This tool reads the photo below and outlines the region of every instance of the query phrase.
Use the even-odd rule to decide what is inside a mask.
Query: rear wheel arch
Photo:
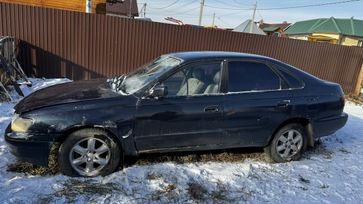
[[[307,135],[307,145],[313,147],[314,145],[314,140],[312,124],[310,120],[306,118],[298,117],[294,118],[291,118],[287,120],[282,123],[276,128],[272,134],[269,139],[268,144],[270,144],[273,139],[273,137],[280,129],[288,124],[296,123],[300,124],[304,127],[306,135]]]

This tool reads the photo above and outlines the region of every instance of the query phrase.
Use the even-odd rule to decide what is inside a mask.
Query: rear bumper
[[[341,115],[337,116],[330,117],[321,119],[314,122],[314,137],[318,138],[319,137],[330,135],[334,133],[345,125],[348,119],[348,114],[347,114],[343,112]]]
[[[35,141],[27,139],[19,139],[16,134],[18,133],[11,132],[10,126],[9,125],[5,132],[5,141],[6,141],[11,153],[17,157],[20,161],[24,161],[29,162],[36,165],[47,166],[48,164],[48,159],[52,143],[53,142],[43,141]]]

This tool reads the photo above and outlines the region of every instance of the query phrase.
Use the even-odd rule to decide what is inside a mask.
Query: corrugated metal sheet
[[[227,31],[196,28],[191,26],[181,26],[135,20],[102,15],[89,14],[67,11],[0,3],[0,35],[14,35],[21,40],[20,60],[27,73],[47,77],[67,77],[75,80],[109,76],[128,72],[162,54],[179,51],[200,50],[213,50],[234,51],[261,54],[275,58],[293,65],[324,79],[340,83],[347,94],[354,91],[363,60],[363,49],[358,47],[351,47],[280,38]]]

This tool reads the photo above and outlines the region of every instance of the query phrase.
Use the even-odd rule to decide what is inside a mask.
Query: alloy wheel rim
[[[276,148],[277,152],[281,158],[288,160],[291,160],[293,156],[300,152],[303,142],[303,138],[300,132],[296,130],[291,129],[281,134],[278,139],[276,144]]]
[[[86,176],[93,176],[98,175],[103,168],[109,163],[111,152],[109,147],[106,142],[100,139],[96,138],[86,138],[77,142],[72,148],[69,155],[69,160],[72,167],[75,170],[81,175]]]

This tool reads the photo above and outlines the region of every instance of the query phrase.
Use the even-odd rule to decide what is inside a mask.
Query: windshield
[[[164,73],[174,67],[179,65],[182,61],[179,59],[168,55],[164,55],[145,65],[140,67],[135,71],[127,75],[122,77],[120,81],[122,81],[116,89],[118,91],[120,91],[125,94],[132,94],[134,93],[148,84],[159,77]]]

